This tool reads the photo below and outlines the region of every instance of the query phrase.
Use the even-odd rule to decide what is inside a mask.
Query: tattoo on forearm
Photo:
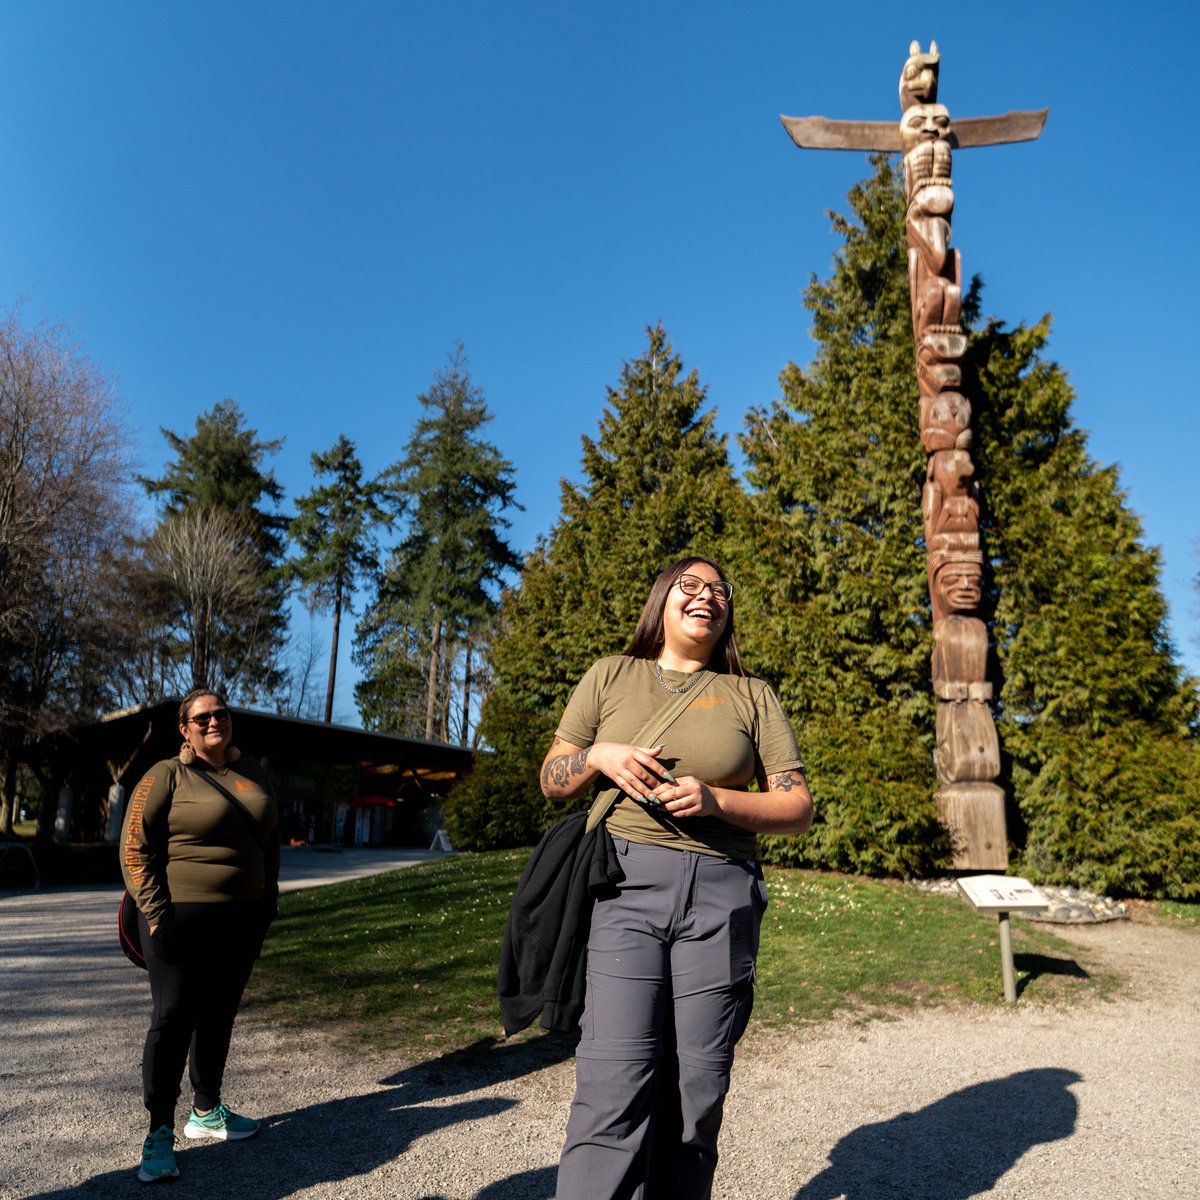
[[[768,790],[788,792],[800,786],[803,782],[803,777],[799,772],[787,771],[771,777],[768,781]]]
[[[568,787],[573,777],[585,774],[588,750],[584,749],[571,754],[549,759],[543,764],[542,773],[543,788],[552,783],[557,787]],[[556,743],[562,739],[555,738]]]

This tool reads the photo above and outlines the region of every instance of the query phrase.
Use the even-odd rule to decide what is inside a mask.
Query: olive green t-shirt
[[[745,790],[754,779],[803,768],[793,731],[771,687],[758,678],[718,674],[666,731],[660,762],[677,777],[692,775],[712,786]],[[655,679],[652,660],[615,656],[596,661],[576,687],[558,727],[557,736],[583,749],[601,741],[632,743],[656,711],[675,698]],[[633,842],[662,845],[736,859],[751,859],[757,857],[757,836],[716,817],[673,818],[623,795],[606,820],[609,832]],[[664,682],[673,687],[683,686],[692,676],[663,669]],[[593,793],[615,785],[605,777],[598,778]]]
[[[121,834],[121,863],[126,886],[150,925],[157,924],[171,903],[250,901],[277,896],[280,853],[279,815],[274,793],[264,769],[255,761],[242,758],[228,767],[214,769],[197,762],[186,767],[176,758],[157,762],[132,791]],[[254,823],[204,778],[208,774],[247,809]]]

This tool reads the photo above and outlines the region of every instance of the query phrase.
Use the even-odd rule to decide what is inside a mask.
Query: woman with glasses
[[[742,669],[734,632],[733,587],[715,561],[689,556],[665,569],[654,582],[627,651],[593,664],[575,689],[541,769],[542,792],[549,798],[574,798],[589,788],[620,788],[621,796],[605,821],[625,877],[612,895],[596,898],[588,943],[587,988],[576,1060],[576,1090],[558,1173],[557,1200],[703,1200],[711,1194],[718,1136],[734,1050],[750,1015],[760,920],[767,903],[755,835],[803,833],[811,824],[813,809],[794,735],[772,689]],[[696,687],[697,694],[655,747],[632,744],[657,710]]]
[[[231,746],[232,720],[225,699],[208,689],[195,689],[182,700],[178,718],[183,743],[177,757],[156,763],[133,791],[120,840],[125,885],[138,907],[141,938],[151,986],[152,1017],[143,1052],[143,1088],[150,1121],[137,1178],[146,1184],[179,1176],[175,1155],[175,1113],[184,1067],[188,1064],[194,1103],[183,1131],[185,1137],[236,1140],[255,1135],[259,1122],[231,1111],[222,1101],[221,1086],[236,1011],[277,905],[280,839],[277,802],[264,769]]]

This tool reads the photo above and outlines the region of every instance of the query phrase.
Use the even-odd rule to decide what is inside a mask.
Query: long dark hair
[[[623,652],[625,656],[647,659],[656,659],[664,646],[664,627],[663,614],[668,594],[681,575],[697,564],[704,564],[716,571],[720,579],[727,581],[727,576],[717,562],[702,556],[690,556],[679,560],[664,569],[655,580],[638,621],[629,647]],[[735,636],[732,596],[727,603],[727,619],[720,638],[715,645],[708,664],[710,669],[719,673],[745,676]]]

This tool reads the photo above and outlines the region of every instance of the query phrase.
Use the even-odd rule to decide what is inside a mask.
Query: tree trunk
[[[472,639],[469,633],[465,641],[465,657],[463,691],[463,708],[460,741],[461,746],[467,746],[469,738],[469,724],[471,689],[472,655]]]
[[[7,837],[12,835],[15,813],[16,791],[16,757],[7,757],[5,761],[3,788],[0,794],[0,834]]]
[[[336,584],[333,611],[333,622],[332,639],[325,708],[325,723],[331,723],[336,679],[336,667],[339,643],[340,621],[342,602],[342,581],[339,576]]]
[[[455,643],[444,639],[442,643],[441,679],[445,682],[439,692],[439,711],[438,734],[440,741],[450,743],[449,726],[449,715],[452,695],[453,679],[453,662],[456,651]]]
[[[437,688],[439,673],[439,662],[442,622],[440,617],[435,619],[432,630],[427,686],[425,736],[427,740],[434,740],[437,715]]]

